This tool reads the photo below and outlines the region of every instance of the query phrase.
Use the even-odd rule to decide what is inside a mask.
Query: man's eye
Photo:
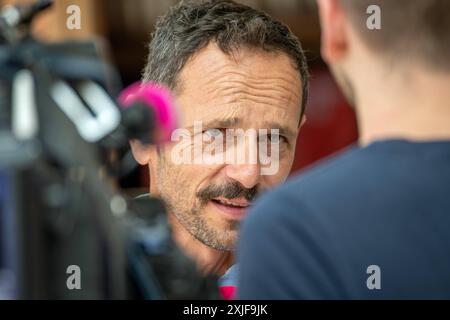
[[[285,143],[287,142],[287,138],[281,135],[275,134],[276,135],[269,134],[268,136],[268,140],[269,142],[274,144]]]
[[[208,129],[204,131],[203,132],[204,135],[206,135],[206,137],[215,138],[223,134],[222,129],[212,128],[213,129]]]

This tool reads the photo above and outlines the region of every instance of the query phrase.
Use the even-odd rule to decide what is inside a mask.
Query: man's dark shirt
[[[238,298],[245,299],[333,299],[450,298],[450,141],[420,142],[414,143],[401,140],[378,141],[364,148],[354,148],[294,178],[273,192],[262,197],[244,223],[238,249],[240,268]],[[372,270],[369,266],[379,267],[379,273]],[[378,284],[381,289],[370,289]],[[377,281],[375,274],[380,276]]]

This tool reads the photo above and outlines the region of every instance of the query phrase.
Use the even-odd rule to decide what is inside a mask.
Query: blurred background
[[[158,17],[164,14],[178,0],[56,0],[53,8],[42,14],[33,22],[33,32],[39,39],[51,42],[78,39],[83,40],[95,38],[101,43],[105,55],[119,70],[123,86],[128,85],[140,79],[141,72],[146,62],[147,47],[153,27]],[[354,112],[348,105],[337,87],[320,55],[320,28],[315,0],[238,0],[236,1],[263,10],[288,25],[300,40],[307,54],[311,76],[311,92],[306,114],[307,122],[300,133],[292,173],[297,172],[321,159],[341,150],[355,142],[357,138],[357,130]],[[138,168],[120,181],[120,186],[132,193],[139,193],[142,188],[147,189],[148,181],[148,173],[145,168]],[[70,30],[66,27],[67,7],[75,4],[81,8],[81,29]],[[0,0],[0,5],[23,3],[29,3],[31,0]]]

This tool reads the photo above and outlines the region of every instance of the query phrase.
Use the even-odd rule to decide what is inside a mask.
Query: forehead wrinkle
[[[239,71],[233,70],[225,70],[224,71],[222,67],[221,72],[216,73],[215,76],[208,80],[208,84],[214,84],[221,85],[234,82],[243,84],[254,87],[259,86],[264,86],[268,84],[272,84],[272,88],[275,82],[280,81],[284,83],[276,85],[289,91],[295,95],[301,91],[301,82],[299,76],[291,77],[288,73],[284,73],[279,75],[266,75],[261,72],[256,75]],[[292,89],[288,89],[294,82],[299,82],[298,91]]]
[[[232,104],[238,104],[242,106],[242,108],[246,108],[243,106],[246,104],[256,104],[269,106],[278,109],[282,110],[283,117],[287,108],[284,104],[280,105],[280,101],[276,99],[268,99],[255,97],[247,96],[236,96],[225,102],[221,105]]]
[[[221,104],[215,104],[214,106],[207,108],[202,108],[205,109],[199,117],[192,121],[202,121],[202,123],[210,123],[218,121],[226,122],[232,119],[236,120],[240,120],[239,113],[243,111],[241,106],[235,105],[226,105],[226,108],[223,108]]]
[[[261,103],[272,106],[280,107],[291,104],[293,100],[299,100],[299,108],[302,97],[301,84],[298,77],[294,82],[290,81],[286,76],[264,76],[266,77],[255,76],[235,71],[225,71],[215,75],[210,82],[206,84],[206,93],[207,99],[211,99],[224,100],[224,103],[238,103],[240,98],[248,102]],[[294,88],[293,83],[299,83]]]
[[[239,79],[228,80],[224,80],[218,83],[230,84],[231,85],[236,84],[240,84],[248,87],[252,89],[280,89],[286,91],[295,96],[299,94],[301,90],[292,90],[294,89],[289,87],[292,86],[292,82],[290,82],[283,78],[279,77],[268,77],[264,79],[251,78],[246,81]],[[284,81],[286,83],[276,83],[280,80]]]
[[[261,86],[257,86],[241,81],[231,81],[210,91],[210,93],[222,97],[229,97],[227,100],[233,103],[238,102],[240,98],[253,100],[256,102],[272,105],[277,106],[282,102],[289,105],[293,99],[299,97],[299,93],[294,93],[289,89],[281,85]],[[267,99],[266,103],[263,101]]]
[[[254,55],[254,52],[245,51],[242,59],[232,59],[224,54],[218,49],[195,54],[196,59],[192,59],[181,72],[183,85],[189,89],[184,92],[187,103],[195,111],[189,114],[187,121],[194,119],[212,120],[219,117],[229,117],[241,114],[244,120],[254,117],[250,113],[260,113],[257,108],[261,105],[261,118],[268,120],[272,118],[283,119],[287,121],[292,118],[294,113],[300,114],[300,105],[302,97],[302,81],[300,73],[292,64],[288,57],[274,60],[261,55],[262,59]]]
[[[200,68],[200,66],[197,67],[201,73],[205,75],[201,77],[201,78],[205,84],[215,83],[226,75],[226,71],[225,73],[224,70],[237,68],[236,67],[238,66],[230,66],[230,62],[218,62],[214,61],[214,63],[208,63]],[[211,64],[213,66],[210,70],[209,68]]]

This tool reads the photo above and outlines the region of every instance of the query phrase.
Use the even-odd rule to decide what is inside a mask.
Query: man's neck
[[[366,145],[376,140],[395,139],[402,139],[416,141],[439,140],[450,140],[450,73],[432,73],[427,70],[414,71],[410,70],[402,74],[393,72],[393,75],[374,77],[365,81],[363,85],[359,86],[356,100],[361,145]]]
[[[227,251],[220,251],[205,245],[205,244],[194,238],[178,220],[173,214],[169,213],[168,216],[172,229],[173,237],[175,242],[188,256],[194,260],[200,272],[204,274],[215,274],[221,276],[231,267],[234,262],[234,253]]]

